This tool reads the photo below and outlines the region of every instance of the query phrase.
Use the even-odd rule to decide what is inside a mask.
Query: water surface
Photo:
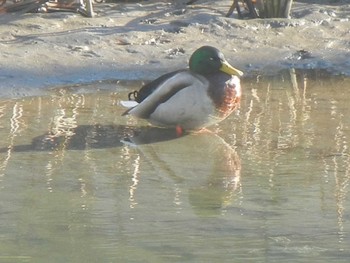
[[[124,110],[119,103],[135,85],[104,83],[52,89],[51,95],[18,99],[4,99],[0,101],[0,262],[283,262],[348,262],[350,254],[349,178],[350,111],[348,101],[350,97],[350,78],[325,76],[320,72],[308,73],[291,71],[272,77],[261,76],[243,80],[244,94],[240,110],[218,125],[211,128],[212,133],[192,134],[177,138],[175,131],[150,127],[143,121],[121,115]]]

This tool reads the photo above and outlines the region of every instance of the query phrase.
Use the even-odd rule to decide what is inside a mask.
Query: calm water
[[[349,152],[350,142],[350,80],[342,77],[325,77],[319,72],[307,75],[290,71],[274,77],[261,77],[243,81],[244,95],[240,111],[210,130],[216,133],[204,133],[176,138],[174,131],[148,127],[146,122],[119,115],[124,111],[119,104],[135,86],[105,83],[53,90],[49,96],[0,101],[0,262],[283,262],[350,262],[350,202],[349,198],[350,160]],[[98,86],[103,87],[100,91],[94,92]]]

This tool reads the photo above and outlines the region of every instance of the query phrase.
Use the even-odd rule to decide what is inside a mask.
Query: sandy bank
[[[168,71],[186,66],[188,58],[194,49],[202,45],[212,45],[221,49],[231,63],[242,70],[247,74],[272,73],[284,68],[326,68],[335,73],[350,75],[350,4],[344,4],[344,0],[336,4],[327,4],[328,1],[314,1],[318,4],[308,4],[296,1],[292,10],[292,19],[244,20],[235,19],[235,15],[229,18],[224,17],[232,1],[226,0],[215,1],[215,6],[204,0],[193,6],[186,6],[176,1],[146,1],[141,4],[136,3],[118,4],[98,4],[94,6],[96,14],[95,18],[88,18],[72,13],[22,14],[0,14],[0,96],[16,96],[35,95],[52,86],[109,79],[150,79]]]

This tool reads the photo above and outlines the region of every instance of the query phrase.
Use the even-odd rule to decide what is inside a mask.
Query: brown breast
[[[214,101],[215,105],[219,115],[219,117],[224,118],[225,118],[238,108],[240,103],[241,93],[240,86],[237,86],[230,80],[225,83],[226,84],[220,97],[222,98],[215,100]]]

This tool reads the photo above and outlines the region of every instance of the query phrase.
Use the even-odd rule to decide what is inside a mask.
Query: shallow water
[[[174,131],[149,127],[146,122],[119,115],[125,110],[118,104],[135,85],[107,83],[55,89],[47,96],[0,101],[0,262],[283,262],[348,262],[350,255],[349,179],[350,111],[348,101],[350,97],[350,79],[339,77],[324,77],[322,72],[308,73],[291,71],[272,77],[261,77],[243,80],[244,94],[240,111],[211,129],[214,133],[204,133],[177,138]]]

